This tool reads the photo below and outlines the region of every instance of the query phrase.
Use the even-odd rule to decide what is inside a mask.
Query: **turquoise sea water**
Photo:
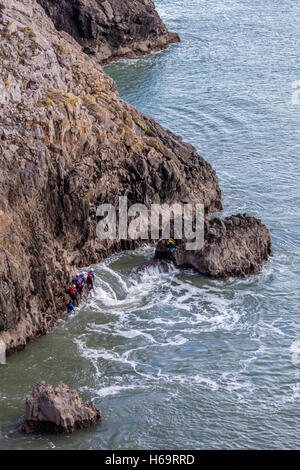
[[[48,335],[30,344],[24,351],[13,356],[0,370],[0,448],[25,449],[182,449],[249,449],[299,448],[300,382],[300,320],[299,316],[300,294],[300,222],[299,195],[300,104],[293,104],[293,82],[300,79],[300,4],[290,0],[252,0],[203,1],[156,0],[157,8],[170,29],[180,34],[182,42],[161,53],[136,60],[110,65],[105,69],[117,82],[121,97],[135,105],[139,111],[148,114],[195,146],[217,171],[223,193],[224,215],[246,211],[262,219],[271,230],[274,256],[260,274],[243,280],[213,281],[188,272],[161,273],[154,268],[140,275],[136,271],[137,266],[152,258],[153,250],[147,246],[137,252],[123,253],[95,266],[97,277],[95,292],[72,319],[62,319]],[[54,384],[61,380],[80,391],[85,398],[94,400],[103,412],[103,424],[93,429],[76,433],[71,436],[21,436],[17,431],[24,417],[24,398],[35,382],[43,379]]]

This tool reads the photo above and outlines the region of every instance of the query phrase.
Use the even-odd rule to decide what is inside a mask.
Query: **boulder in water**
[[[1,168],[0,203],[0,339],[5,343],[7,355],[24,348],[28,341],[49,331],[63,312],[68,298],[64,289],[70,282],[75,269],[96,263],[118,251],[135,248],[139,242],[135,240],[102,240],[97,235],[97,207],[108,203],[118,207],[119,196],[128,195],[128,206],[139,202],[146,205],[190,201],[204,202],[208,214],[222,208],[221,193],[216,173],[191,145],[185,144],[181,138],[164,129],[150,117],[139,114],[135,108],[120,99],[114,81],[100,68],[98,57],[82,53],[82,48],[69,34],[56,30],[53,23],[36,0],[5,0],[0,2],[1,55],[0,74],[6,81],[2,86],[4,104],[0,104],[0,146]],[[74,22],[82,18],[85,32],[93,24],[98,38],[98,24],[107,25],[87,6],[92,4],[100,10],[109,10],[109,5],[114,5],[114,16],[119,18],[116,24],[110,19],[112,33],[120,26],[125,35],[127,19],[121,12],[145,11],[144,24],[154,8],[151,1],[62,1],[46,2],[59,13],[63,25],[67,11],[73,12],[76,5],[81,4],[83,16],[76,13]],[[134,33],[132,40],[140,42]]]
[[[218,218],[206,219],[204,230],[204,247],[200,250],[190,251],[186,250],[186,244],[184,240],[177,240],[177,247],[174,253],[170,254],[166,240],[160,240],[157,245],[156,250],[155,257],[159,259],[168,259],[173,261],[176,267],[184,267],[191,268],[200,273],[215,278],[227,278],[231,276],[243,277],[250,274],[258,273],[267,259],[272,255],[272,250],[270,233],[266,226],[259,220],[246,213],[232,216],[222,219]]]
[[[102,420],[101,413],[92,402],[83,402],[76,390],[72,390],[61,382],[55,387],[48,385],[44,382],[40,382],[34,386],[32,393],[27,396],[26,403],[26,422],[22,429],[25,433],[39,432],[70,433],[77,429],[82,429],[94,425]]]

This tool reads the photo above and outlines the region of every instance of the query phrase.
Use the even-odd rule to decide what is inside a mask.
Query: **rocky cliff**
[[[216,174],[210,165],[179,137],[164,129],[152,119],[137,112],[135,108],[120,99],[115,84],[103,71],[97,60],[83,53],[80,45],[66,32],[58,32],[42,7],[34,0],[6,0],[0,2],[0,160],[0,340],[4,340],[10,352],[23,348],[27,341],[39,334],[43,334],[53,325],[64,309],[66,299],[65,289],[76,267],[99,261],[118,249],[133,246],[128,243],[101,241],[96,236],[96,206],[105,202],[117,204],[119,195],[127,195],[129,203],[140,202],[148,205],[152,202],[197,201],[204,203],[208,213],[221,209],[221,194]]]
[[[132,58],[167,48],[171,44],[180,41],[178,34],[169,32],[156,11],[153,0],[37,0],[54,22],[56,29],[68,32],[82,47],[84,52],[94,55],[96,60],[103,64],[116,59]]]

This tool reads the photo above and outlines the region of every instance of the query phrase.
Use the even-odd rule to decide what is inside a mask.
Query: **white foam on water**
[[[139,273],[134,273],[130,276],[124,279],[122,275],[113,270],[108,266],[106,260],[106,265],[100,266],[98,270],[99,274],[99,278],[95,284],[94,297],[89,299],[87,305],[100,311],[107,308],[114,311],[117,314],[120,308],[132,311],[149,309],[155,306],[156,302],[165,303],[171,298],[171,294],[169,293],[161,299],[158,292],[155,292],[156,288],[166,285],[169,281],[170,275],[161,272],[158,266],[154,266],[149,268],[143,272]],[[115,281],[111,285],[107,275]],[[121,295],[120,299],[116,292],[116,287]]]
[[[93,393],[97,396],[103,398],[109,396],[113,396],[119,394],[124,391],[130,390],[134,390],[137,388],[137,384],[130,384],[126,385],[114,385],[103,387],[100,389],[93,390]],[[145,389],[148,387],[142,386],[138,388]]]
[[[185,344],[188,340],[188,339],[179,334],[172,338],[167,338],[167,341],[166,346],[175,345],[177,346]],[[161,346],[163,346],[162,344]]]
[[[248,394],[253,393],[255,389],[255,385],[249,380],[245,377],[239,372],[223,372],[220,381],[220,387],[222,383],[222,385],[227,391],[232,392],[236,392],[245,390]],[[244,395],[242,395],[237,394],[242,397]]]
[[[251,356],[246,359],[241,359],[239,360],[239,364],[241,367],[241,371],[247,374],[252,363],[255,363],[259,358],[265,354],[266,348],[263,344],[259,338],[257,341],[256,339],[256,344],[259,345],[257,349],[251,352]]]
[[[169,319],[164,319],[160,317],[158,317],[151,319],[150,322],[155,324],[168,325],[170,326],[175,325],[179,322],[178,321]]]
[[[195,375],[192,380],[197,384],[204,384],[208,386],[211,390],[215,391],[219,389],[219,385],[213,380],[209,378],[198,375]]]
[[[176,279],[176,287],[172,287],[174,295],[172,297],[172,304],[177,308],[181,310],[184,309],[190,312],[190,318],[186,319],[187,323],[194,325],[197,324],[206,323],[210,324],[209,331],[214,331],[221,328],[225,330],[233,330],[239,321],[241,317],[242,312],[237,311],[234,307],[234,300],[227,299],[222,297],[221,293],[212,293],[208,287],[197,287],[183,281]],[[211,311],[207,311],[208,307],[211,307],[213,311],[217,312],[212,315]],[[206,327],[204,331],[208,331]]]
[[[115,292],[109,283],[107,282],[102,278],[101,277],[100,283],[101,281],[101,285],[97,284],[99,285],[96,284],[94,289],[94,293],[99,296],[99,292],[100,288],[102,290],[100,292],[102,293],[104,289],[103,290],[102,285],[111,293],[112,299],[117,300],[117,297]]]
[[[300,340],[297,340],[293,342],[290,347],[291,357],[291,362],[294,364],[292,365],[298,366],[300,363]]]
[[[146,338],[152,343],[156,342],[152,335],[142,330],[134,329],[125,329],[121,324],[117,322],[111,322],[107,324],[99,325],[93,323],[86,325],[86,331],[93,333],[108,333],[112,336],[118,336],[126,338],[131,339],[141,336]]]
[[[115,277],[119,284],[120,284],[126,293],[128,290],[127,286],[121,275],[107,266],[108,265],[105,265],[101,266],[101,271],[107,272],[108,273],[113,277]]]
[[[295,383],[297,384],[293,384],[291,388],[292,388],[292,400],[298,400],[300,397],[300,383]]]
[[[88,299],[87,306],[94,318],[86,324],[84,334],[79,336],[76,342],[81,354],[93,364],[97,378],[93,392],[102,397],[150,386],[154,382],[158,384],[162,381],[169,385],[176,383],[189,386],[200,385],[208,387],[211,391],[224,390],[235,395],[238,401],[247,393],[253,393],[253,384],[242,375],[223,375],[217,380],[204,374],[188,375],[180,375],[173,370],[169,363],[167,374],[156,358],[167,353],[168,360],[173,347],[175,355],[178,349],[188,343],[192,335],[198,336],[202,333],[221,331],[231,332],[238,331],[242,328],[251,328],[244,306],[245,299],[253,295],[251,288],[253,281],[243,280],[216,281],[202,282],[199,286],[194,284],[200,279],[192,272],[185,271],[183,280],[182,272],[172,266],[167,274],[157,263],[140,271],[135,267],[131,272],[123,273],[118,272],[110,266],[129,253],[116,255],[97,266],[94,296]],[[251,353],[251,357],[239,362],[240,372],[245,371],[263,350],[259,348]],[[115,383],[104,383],[107,365],[118,373],[113,378]],[[129,256],[154,253],[152,248],[135,251]],[[241,286],[228,295],[225,286],[229,286],[236,282]],[[255,308],[258,312],[263,295],[257,294],[255,301]],[[94,346],[96,336],[99,337],[99,346]],[[273,327],[277,334],[281,333],[277,327]],[[94,316],[99,314],[100,324]],[[117,340],[125,338],[126,342]]]
[[[187,386],[191,386],[203,384],[207,386],[210,390],[215,391],[219,389],[218,383],[214,380],[208,377],[203,376],[199,374],[191,375],[168,374],[165,374],[159,371],[157,378],[163,380],[171,385],[175,383]]]
[[[102,373],[100,369],[99,370],[98,359],[98,352],[95,350],[86,346],[86,342],[82,339],[86,336],[84,335],[79,336],[81,337],[75,337],[73,341],[77,345],[79,352],[82,356],[83,357],[91,362],[96,372],[96,377],[101,377]]]

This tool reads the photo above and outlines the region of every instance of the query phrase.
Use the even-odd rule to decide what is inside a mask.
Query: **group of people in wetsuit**
[[[86,278],[83,273],[78,273],[72,280],[72,287],[67,291],[70,296],[70,300],[66,306],[68,315],[72,315],[74,312],[74,308],[79,305],[79,298],[81,298],[84,285],[87,285],[89,291],[93,289],[95,275],[93,271],[89,271]]]
[[[81,298],[84,285],[86,284],[89,290],[93,289],[95,275],[93,271],[89,271],[86,278],[83,273],[78,273],[72,280],[72,287],[67,291],[70,296],[70,300],[66,306],[68,315],[73,315],[75,306],[78,306],[79,302],[79,298]],[[171,255],[175,252],[176,248],[176,243],[174,239],[170,238],[167,242],[167,244],[169,255]]]

